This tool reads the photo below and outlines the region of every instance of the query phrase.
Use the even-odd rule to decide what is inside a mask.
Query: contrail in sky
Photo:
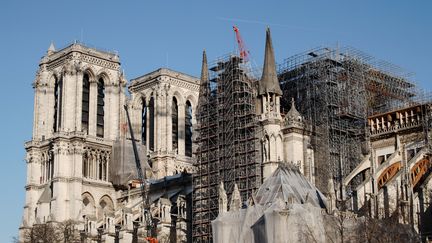
[[[219,17],[217,17],[218,20],[234,22],[248,23],[253,24],[257,24],[269,26],[279,27],[284,28],[301,30],[310,31],[318,31],[320,30],[314,29],[310,29],[306,28],[280,24],[274,23],[265,22],[256,20],[250,20],[233,18]]]

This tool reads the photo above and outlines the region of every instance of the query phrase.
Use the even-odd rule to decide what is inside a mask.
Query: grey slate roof
[[[302,204],[309,203],[317,207],[326,208],[326,199],[324,195],[302,175],[300,171],[295,166],[281,163],[274,173],[270,177],[266,179],[258,190],[255,197],[256,203],[268,208],[273,203],[279,199],[286,203],[288,205],[295,203]]]

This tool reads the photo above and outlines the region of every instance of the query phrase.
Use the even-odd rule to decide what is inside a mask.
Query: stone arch
[[[191,92],[190,91],[186,93],[184,97],[185,97],[184,101],[185,100],[184,104],[185,103],[188,101],[190,102],[193,108],[195,108],[197,103],[195,95]]]
[[[148,104],[148,101],[149,103],[151,96],[152,98],[153,92],[148,90],[145,92],[140,92],[141,97],[144,97],[147,104]]]
[[[82,68],[83,72],[83,75],[86,74],[89,76],[89,81],[90,83],[95,82],[97,81],[95,73],[91,66],[87,65]]]
[[[111,215],[114,213],[114,203],[110,196],[105,194],[100,199],[98,205],[99,208],[98,219],[102,219],[104,216]]]
[[[97,77],[97,81],[99,81],[100,78],[102,78],[106,86],[110,85],[114,85],[115,80],[113,80],[112,76],[110,74],[107,70],[103,69],[99,71],[96,76]]]
[[[270,136],[269,141],[270,145],[269,154],[270,160],[273,161],[277,160],[277,153],[276,140],[276,136],[273,132]]]
[[[49,87],[54,87],[55,85],[56,80],[58,80],[62,77],[61,73],[57,71],[54,71],[50,74],[52,75],[49,75],[48,79],[48,83],[47,83]]]
[[[174,91],[170,100],[172,100],[172,97],[175,97],[177,101],[178,104],[184,104],[186,103],[184,98],[183,95],[181,95],[179,91],[175,90],[177,91]]]
[[[269,161],[270,159],[270,138],[266,131],[262,139],[262,148],[263,162]]]
[[[142,100],[145,99],[147,103],[146,95],[145,97],[145,95],[141,93],[137,93],[133,98],[131,102],[132,108],[137,109],[138,109],[142,108],[142,102],[143,104]]]
[[[82,199],[82,215],[84,216],[91,217],[95,217],[96,207],[94,198],[90,192],[85,192],[81,195]]]
[[[282,161],[284,159],[283,150],[283,137],[281,133],[279,133],[276,137],[276,145],[277,155],[276,160],[278,161]]]

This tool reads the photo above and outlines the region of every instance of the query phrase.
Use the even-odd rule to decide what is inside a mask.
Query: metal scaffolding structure
[[[210,76],[208,82],[202,82],[201,86],[197,116],[198,128],[197,130],[199,134],[197,140],[198,147],[196,155],[197,159],[197,172],[193,180],[194,191],[193,200],[193,242],[212,242],[211,223],[218,215],[218,188],[220,181],[224,183],[229,201],[235,184],[237,184],[243,201],[246,201],[261,184],[261,165],[259,160],[256,133],[257,126],[255,106],[256,93],[253,85],[255,80],[249,76],[247,67],[242,63],[242,59],[236,55],[231,55],[218,60],[210,66]]]
[[[315,152],[315,174],[317,187],[326,193],[328,180],[332,177],[338,186],[338,199],[343,198],[342,178],[348,174],[357,166],[363,156],[368,153],[368,135],[366,124],[368,115],[384,112],[412,101],[416,94],[415,85],[410,79],[410,75],[397,66],[376,59],[364,53],[349,47],[339,48],[320,47],[288,58],[280,65],[278,73],[283,95],[281,102],[282,108],[289,108],[289,101],[294,98],[298,109],[309,123],[313,132],[312,142]]]

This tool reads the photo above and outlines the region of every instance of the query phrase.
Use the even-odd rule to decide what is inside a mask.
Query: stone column
[[[47,103],[43,110],[40,112],[46,112],[45,119],[46,117],[46,133],[52,136],[53,132],[54,132],[53,128],[54,122],[54,101],[55,103],[54,94],[54,89],[55,85],[54,83],[55,81],[53,77],[49,82],[47,87],[46,98],[46,103]]]
[[[103,81],[105,81],[105,88],[104,107],[104,134],[103,138],[110,139],[111,135],[111,126],[112,116],[114,115],[111,110],[112,103],[113,97],[113,86],[110,82],[108,79]]]
[[[65,220],[69,218],[69,193],[68,182],[65,178],[70,178],[71,170],[70,166],[71,162],[70,155],[67,150],[66,143],[62,142],[57,142],[59,143],[54,144],[54,178],[55,180],[53,188],[53,194],[52,209],[51,211],[54,216],[56,221],[61,221]]]
[[[82,131],[82,126],[81,122],[82,118],[82,102],[83,82],[83,72],[79,71],[76,74],[76,93],[75,100],[76,106],[75,104],[76,109],[75,126],[75,130],[78,131]]]
[[[76,99],[77,95],[76,91],[76,76],[75,78],[76,71],[74,66],[74,62],[72,60],[68,62],[70,63],[65,64],[65,69],[63,73],[63,81],[62,79],[63,84],[61,98],[62,102],[61,107],[61,125],[60,130],[68,132],[75,130],[76,110]]]
[[[72,171],[71,178],[74,179],[70,182],[69,189],[69,193],[70,199],[69,197],[70,207],[70,215],[71,219],[76,220],[82,220],[79,218],[82,206],[82,200],[81,196],[82,190],[82,184],[80,180],[77,180],[82,178],[83,154],[84,150],[83,148],[83,144],[79,143],[74,143],[72,152],[71,150],[72,162]]]

